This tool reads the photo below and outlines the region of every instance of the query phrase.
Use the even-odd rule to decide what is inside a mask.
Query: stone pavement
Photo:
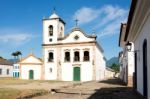
[[[77,85],[66,87],[68,88],[55,89],[56,93],[52,94],[46,94],[48,95],[32,98],[35,99],[142,99],[142,97],[137,94],[133,91],[131,87],[124,86],[120,80],[118,79],[110,79],[106,80],[98,82],[93,82],[95,81],[83,83]]]

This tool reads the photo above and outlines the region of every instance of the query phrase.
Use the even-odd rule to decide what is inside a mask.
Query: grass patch
[[[17,95],[18,96],[21,92],[21,91],[16,89],[8,88],[0,88],[0,99],[15,99]]]
[[[47,84],[54,84],[58,85],[58,82],[60,85],[60,82],[63,86],[63,83],[67,83],[65,82],[69,83],[68,81],[64,82],[66,81],[59,81],[53,80],[55,81],[49,80],[24,80],[16,78],[14,78],[0,77],[0,99],[22,99],[22,97],[32,97],[46,94],[49,91],[47,90],[49,89],[45,88],[44,83]],[[39,87],[39,89],[36,88],[36,86],[40,86],[42,83],[42,86],[44,86],[45,89],[43,89],[43,87]],[[19,85],[27,85],[27,88],[25,88]],[[33,87],[31,86],[34,85]],[[72,83],[71,81],[70,83]],[[30,84],[31,83],[33,84]],[[13,87],[14,86],[16,87]]]
[[[0,80],[0,85],[19,85],[31,83],[46,83],[44,82],[49,83],[60,83],[65,81],[61,81],[47,80],[24,80],[17,78],[9,78],[3,77],[5,78],[1,77]]]
[[[42,94],[46,94],[48,92],[45,90],[35,90],[37,89],[33,90],[35,89],[30,90],[32,89],[23,90],[19,90],[11,88],[0,88],[0,99],[15,99],[19,97],[23,97],[31,95],[35,95],[34,96],[41,94],[42,96]]]

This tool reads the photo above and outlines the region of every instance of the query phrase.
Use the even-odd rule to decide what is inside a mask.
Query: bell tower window
[[[52,52],[50,52],[48,56],[48,62],[53,62],[54,61],[54,57]]]
[[[53,26],[51,24],[49,27],[49,35],[52,36],[53,36]]]

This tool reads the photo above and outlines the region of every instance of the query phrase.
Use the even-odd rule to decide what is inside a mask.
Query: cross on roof
[[[76,24],[76,28],[78,25],[78,21],[80,20],[77,19],[75,20]]]
[[[53,13],[57,12],[56,11],[55,6],[53,9]]]

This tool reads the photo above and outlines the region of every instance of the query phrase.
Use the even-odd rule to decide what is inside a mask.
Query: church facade
[[[103,54],[103,50],[96,40],[96,36],[94,35],[88,35],[82,30],[76,26],[76,27],[72,29],[70,33],[67,35],[65,35],[65,22],[55,13],[54,13],[47,19],[43,19],[43,45],[42,43],[43,51],[43,61],[44,79],[47,80],[53,80],[72,81],[84,81],[99,80],[104,79],[105,76],[106,60]]]

